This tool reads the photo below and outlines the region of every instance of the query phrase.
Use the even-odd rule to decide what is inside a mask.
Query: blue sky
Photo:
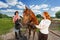
[[[25,5],[26,6],[32,10],[35,14],[41,14],[42,15],[44,11],[45,11],[49,12],[50,16],[53,16],[54,17],[56,12],[60,10],[60,0],[0,0],[0,12],[4,14],[6,14],[10,16],[13,16],[15,11],[19,11],[19,15],[23,16],[21,15],[23,15],[23,10],[25,9]]]

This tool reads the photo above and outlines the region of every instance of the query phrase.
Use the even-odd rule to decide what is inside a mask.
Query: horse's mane
[[[39,25],[38,24],[38,22],[37,18],[34,13],[31,9],[29,9],[32,20],[34,23],[35,24]]]
[[[38,21],[34,13],[30,8],[29,10],[26,6],[26,10],[25,8],[24,13],[25,15],[29,14],[31,18],[31,20],[32,20],[34,24],[38,25]],[[28,12],[30,13],[27,13]]]

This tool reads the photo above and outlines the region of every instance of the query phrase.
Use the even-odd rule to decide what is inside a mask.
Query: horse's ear
[[[26,5],[25,8],[27,8]]]
[[[28,10],[28,8],[29,7],[25,6],[25,9]]]

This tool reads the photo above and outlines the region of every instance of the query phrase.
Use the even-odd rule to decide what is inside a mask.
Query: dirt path
[[[60,37],[57,36],[50,32],[48,36],[48,40],[60,40]],[[34,40],[38,40],[38,37],[36,32]],[[32,40],[32,34],[30,39],[31,40]]]
[[[48,38],[48,40],[60,40],[60,37],[58,37],[52,33],[50,31]]]
[[[3,40],[15,40],[15,38],[14,31],[10,31],[12,32],[8,33],[5,35],[0,36]],[[57,36],[50,32],[48,36],[48,40],[60,40],[60,37]],[[28,34],[28,32],[25,34],[21,36],[23,36],[20,40],[28,40],[27,38]],[[37,32],[36,32],[34,40],[38,40]],[[31,40],[33,39],[33,33],[31,32],[32,33],[30,39],[29,40]],[[23,33],[22,32],[22,34],[23,34]]]

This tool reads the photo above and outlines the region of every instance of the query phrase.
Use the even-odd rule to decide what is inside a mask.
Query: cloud
[[[1,1],[0,2],[0,8],[7,8],[9,6],[7,4]]]
[[[37,13],[38,12],[39,13],[41,11],[37,10],[31,10],[35,13],[36,12]]]
[[[47,8],[49,6],[46,4],[41,4],[40,7],[43,8]]]
[[[34,5],[36,6],[30,6],[31,9],[40,9],[40,6],[38,5]]]
[[[18,5],[15,5],[20,9],[25,9],[25,5],[21,2],[18,2]]]
[[[18,10],[12,9],[9,9],[5,10],[1,10],[1,12],[13,12],[18,11],[19,12],[23,12],[23,10]]]
[[[25,6],[18,5],[16,6],[20,9],[25,9]]]
[[[60,10],[60,7],[55,7],[50,9],[52,10],[50,11],[56,12]]]
[[[25,5],[21,2],[18,2],[18,4],[23,6]]]
[[[8,15],[9,16],[14,16],[15,11],[18,11],[20,16],[24,15],[23,14],[23,10],[18,10],[12,9],[8,9],[6,10],[0,10],[1,13],[4,14]]]
[[[36,5],[30,5],[29,7],[31,8],[35,6]]]
[[[46,4],[43,4],[39,5],[30,5],[30,8],[33,9],[38,9],[47,8],[49,6]]]
[[[15,6],[17,4],[18,0],[6,0],[7,4],[13,6]]]
[[[49,10],[49,8],[45,8],[42,10],[46,10],[44,11]]]
[[[49,10],[48,5],[46,4],[43,4],[39,5],[31,5],[29,6],[32,11],[36,14],[41,14],[41,12],[42,14],[41,9],[45,11],[45,10]]]

